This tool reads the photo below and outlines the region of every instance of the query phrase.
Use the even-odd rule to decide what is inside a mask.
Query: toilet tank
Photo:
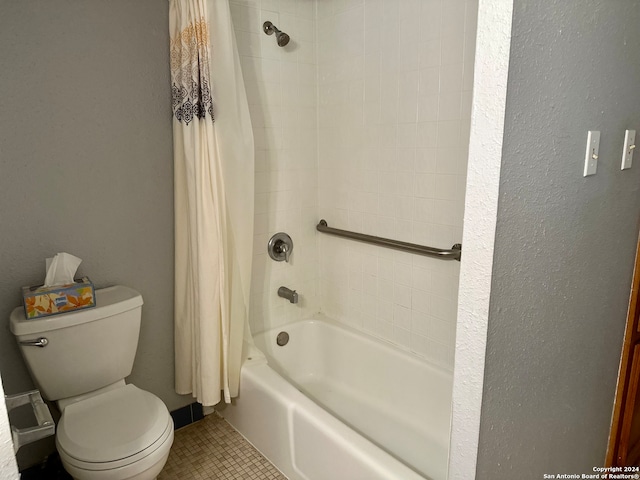
[[[22,307],[14,309],[10,316],[10,328],[18,342],[23,356],[34,381],[45,398],[52,401],[87,393],[123,379],[131,373],[138,342],[143,301],[141,295],[133,289],[122,286],[115,286],[96,290],[96,307],[75,312],[36,319],[26,319]],[[28,346],[23,342],[36,340],[42,337],[47,338],[46,347]]]

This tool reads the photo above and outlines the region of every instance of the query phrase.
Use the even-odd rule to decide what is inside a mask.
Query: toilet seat
[[[64,410],[57,429],[56,442],[61,457],[66,463],[83,470],[112,470],[136,463],[158,450],[170,439],[169,448],[173,437],[173,422],[164,403],[154,395],[130,384],[67,406]]]

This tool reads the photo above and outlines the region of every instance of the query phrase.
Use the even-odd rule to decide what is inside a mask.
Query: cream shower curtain
[[[181,394],[192,394],[202,405],[214,405],[223,399],[227,402],[237,396],[244,338],[250,339],[248,317],[253,233],[254,149],[248,108],[231,19],[228,0],[170,0],[170,46],[173,113],[175,231],[175,337],[176,391]]]

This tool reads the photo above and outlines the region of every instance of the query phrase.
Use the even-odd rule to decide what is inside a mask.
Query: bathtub
[[[389,344],[324,318],[319,317],[289,324],[254,336],[255,344],[265,355],[266,361],[258,355],[249,355],[242,367],[239,397],[221,413],[238,431],[291,480],[444,480],[447,472],[451,408],[452,374],[400,350]],[[289,340],[285,346],[277,346],[276,337],[282,331],[288,332]]]

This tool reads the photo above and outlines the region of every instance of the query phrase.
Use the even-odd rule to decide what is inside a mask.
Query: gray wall
[[[640,129],[640,2],[632,0],[515,0],[500,196],[491,301],[477,479],[540,479],[544,473],[592,473],[592,467],[604,463],[639,225],[640,203],[640,156],[636,155],[632,170],[619,171],[625,130]],[[596,177],[582,177],[587,129],[602,130],[600,158]]]
[[[97,287],[123,283],[140,291],[145,301],[138,353],[130,381],[160,396],[171,410],[192,402],[191,398],[178,396],[173,389],[173,188],[169,66],[168,61],[168,2],[164,0],[52,0],[1,1],[0,6],[0,317],[0,370],[6,394],[23,391],[33,387],[8,327],[8,313],[20,303],[19,287],[43,282],[45,258],[63,250],[83,258],[80,273],[91,277]],[[33,462],[22,457],[20,466]]]

